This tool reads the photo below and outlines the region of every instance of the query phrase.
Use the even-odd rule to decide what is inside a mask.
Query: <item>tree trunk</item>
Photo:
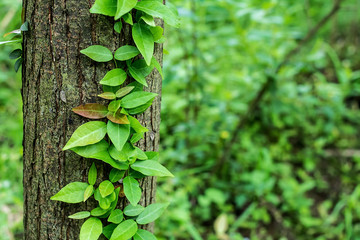
[[[79,51],[91,45],[98,44],[104,45],[113,50],[125,44],[132,44],[130,27],[125,25],[122,34],[117,34],[113,29],[114,19],[98,15],[90,15],[89,9],[94,1],[80,0],[24,0],[23,4],[25,20],[29,21],[31,27],[24,37],[23,89],[24,137],[23,143],[24,147],[24,239],[28,240],[51,239],[57,240],[62,239],[77,240],[82,220],[72,220],[66,217],[80,210],[90,210],[95,207],[95,203],[80,204],[72,205],[50,200],[50,197],[56,193],[67,184],[74,181],[86,181],[88,169],[93,160],[84,159],[69,151],[63,152],[62,148],[70,137],[74,130],[87,120],[72,113],[71,109],[81,104],[102,101],[96,96],[103,91],[98,83],[108,70],[115,67],[111,64],[96,64],[85,56],[81,55]],[[139,145],[144,150],[157,152],[159,141],[160,105],[160,97],[158,97],[151,108],[138,118],[149,130]],[[141,184],[143,191],[143,197],[140,204],[144,206],[154,202],[156,183],[155,178],[145,178]],[[158,73],[154,71],[148,78],[149,87],[145,91],[161,93],[161,79]],[[96,160],[100,180],[108,177],[109,167],[101,162]],[[162,63],[162,46],[158,44],[155,48],[157,60]],[[125,205],[124,199],[119,200],[120,209]],[[147,225],[145,229],[152,230],[152,225]]]

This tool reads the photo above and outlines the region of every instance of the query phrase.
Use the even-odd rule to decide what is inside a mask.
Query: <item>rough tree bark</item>
[[[95,203],[71,205],[50,200],[50,197],[71,181],[86,181],[88,169],[92,161],[81,158],[70,151],[62,152],[62,148],[75,129],[87,120],[80,117],[71,112],[71,108],[81,104],[101,101],[96,97],[102,90],[98,83],[108,70],[115,67],[111,64],[96,64],[83,55],[78,51],[94,44],[102,44],[113,50],[125,44],[131,43],[131,34],[129,26],[125,27],[120,35],[113,31],[113,19],[104,16],[90,15],[89,9],[95,0],[23,0],[24,14],[26,20],[30,22],[30,31],[25,34],[24,39],[23,88],[24,138],[23,142],[24,148],[24,239],[28,240],[51,239],[78,239],[79,230],[83,221],[67,219],[67,216],[79,210],[91,210]],[[149,130],[145,138],[140,144],[141,148],[148,151],[157,151],[159,142],[160,104],[160,96],[154,102],[153,106],[140,116],[140,120]],[[156,183],[155,178],[146,178],[141,184],[143,191],[143,196],[140,204],[147,205],[154,202]],[[161,79],[158,73],[154,71],[148,78],[149,87],[145,91],[161,93]],[[109,170],[108,165],[96,160],[100,178],[107,178]],[[156,58],[162,63],[162,45],[156,45]],[[153,226],[148,224],[145,229],[152,230]],[[124,206],[124,200],[120,200],[120,207]]]

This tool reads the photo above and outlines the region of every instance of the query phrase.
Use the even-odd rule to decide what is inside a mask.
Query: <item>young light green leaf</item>
[[[94,187],[93,185],[89,185],[86,189],[84,193],[84,200],[83,200],[84,202],[88,200],[88,198],[90,198],[94,192]]]
[[[135,43],[138,49],[144,58],[148,66],[151,64],[151,60],[154,52],[154,41],[153,36],[151,32],[145,24],[137,23],[136,22],[133,26],[132,31],[132,35]]]
[[[107,209],[103,209],[100,207],[98,207],[96,208],[91,211],[91,216],[98,217],[102,216],[107,213],[108,210]]]
[[[119,151],[112,145],[110,147],[109,152],[111,156],[112,157],[117,160],[121,162],[127,161],[128,160],[136,155],[136,150],[130,143],[126,142],[126,143],[122,149],[123,150]]]
[[[126,80],[127,76],[126,72],[119,68],[115,69],[114,69],[108,72],[100,82],[100,84],[110,86],[118,86],[122,84]]]
[[[157,240],[157,239],[153,234],[148,231],[142,229],[138,229],[137,233],[134,235],[133,239],[136,240]]]
[[[81,228],[80,233],[80,240],[96,240],[98,239],[102,232],[102,222],[97,218],[92,217],[87,220],[84,223]]]
[[[145,127],[143,127],[137,119],[131,116],[128,116],[129,122],[130,122],[130,126],[138,133],[144,133],[150,131]]]
[[[124,218],[123,213],[120,209],[114,209],[116,210],[112,211],[108,219],[108,222],[112,222],[113,223],[118,224],[122,222]]]
[[[145,104],[138,107],[132,109],[128,109],[128,113],[133,115],[140,114],[144,112],[152,105],[154,98],[152,99]]]
[[[124,177],[125,173],[125,171],[123,171],[116,169],[113,168],[110,172],[109,176],[109,180],[113,183],[117,182],[118,181]]]
[[[129,25],[133,25],[133,21],[132,14],[130,13],[125,14],[123,17],[122,17],[126,23],[131,24]]]
[[[120,98],[126,95],[132,91],[135,87],[133,86],[128,86],[123,88],[122,88],[117,91],[116,93],[116,97],[119,98]]]
[[[151,160],[148,160],[144,161],[138,161],[131,165],[131,168],[142,173],[143,174],[147,176],[153,176],[166,177],[164,176],[170,177],[174,177],[165,167],[158,162],[156,161]]]
[[[110,103],[108,106],[108,110],[111,112],[115,112],[120,108],[121,104],[121,100],[115,100],[111,102]]]
[[[84,193],[87,187],[89,186],[88,183],[80,182],[73,182],[68,184],[63,188],[56,194],[50,198],[51,200],[60,201],[68,203],[78,203],[83,202],[84,198]]]
[[[90,185],[94,185],[96,181],[97,177],[97,170],[95,164],[96,163],[92,163],[91,168],[90,166],[88,177],[88,181]]]
[[[136,158],[140,160],[144,160],[148,159],[148,158],[144,151],[143,152],[140,148],[136,147],[135,146],[136,152]]]
[[[117,7],[117,0],[96,0],[93,6],[91,7],[90,12],[91,13],[96,14],[100,14],[112,17],[114,17],[116,13]]]
[[[140,92],[135,92],[131,93],[123,98],[121,104],[122,107],[127,108],[135,108],[147,103],[150,100],[157,96],[159,94],[147,92],[142,92],[138,91]]]
[[[99,95],[98,96],[104,99],[111,100],[115,99],[116,97],[115,93],[111,92],[105,92]]]
[[[158,161],[159,159],[159,153],[154,151],[148,151],[144,153],[147,155],[147,156],[149,160]]]
[[[126,176],[123,181],[124,191],[125,195],[132,205],[135,206],[137,205],[141,198],[141,193],[142,195],[141,189],[137,180],[130,176]]]
[[[154,65],[156,69],[157,69],[162,78],[164,78],[162,68],[158,61],[157,61],[155,57],[153,57],[152,60],[152,65]]]
[[[145,78],[141,73],[142,72],[137,71],[137,69],[133,68],[130,66],[129,65],[128,69],[131,76],[138,82],[147,87],[148,87],[148,86],[147,82]]]
[[[144,133],[134,133],[131,138],[130,142],[133,144],[137,143],[139,141],[143,138],[144,138]]]
[[[155,27],[156,25],[153,17],[152,16],[145,13],[144,13],[141,18],[144,22],[150,26]]]
[[[80,146],[84,146],[92,144],[94,144],[100,141],[105,137],[106,133],[106,123],[98,121],[94,121],[83,124],[79,127],[75,131],[63,149],[64,150]]]
[[[137,216],[143,212],[145,208],[143,206],[139,205],[133,206],[134,205],[129,205],[127,206],[126,206],[124,210],[124,214],[127,216],[132,216],[130,217]]]
[[[68,218],[75,219],[82,219],[86,218],[90,216],[90,212],[86,211],[81,211],[83,212],[78,212],[69,216],[68,217]]]
[[[139,10],[148,14],[154,17],[162,18],[168,24],[172,26],[177,27],[179,26],[179,20],[178,16],[160,1],[154,0],[142,0],[136,5],[135,9]]]
[[[99,190],[102,197],[104,198],[109,195],[113,193],[114,191],[114,187],[112,183],[110,181],[106,180],[102,182],[101,182],[99,186]]]
[[[117,3],[117,9],[115,17],[115,20],[117,20],[123,16],[125,14],[131,11],[136,5],[138,1],[139,0],[118,0]]]
[[[107,198],[101,198],[99,201],[99,206],[103,209],[108,210],[110,207],[111,203],[109,199]]]
[[[93,103],[89,103],[91,104],[87,104],[76,107],[72,109],[73,112],[81,116],[91,119],[98,119],[105,118],[108,112],[107,107],[101,104]]]
[[[122,22],[120,21],[116,22],[114,25],[114,29],[117,33],[121,33],[122,27]]]
[[[119,224],[115,229],[110,239],[111,240],[127,240],[134,236],[138,229],[138,226],[134,220],[126,220]]]
[[[99,62],[107,62],[112,60],[113,59],[113,55],[111,51],[107,48],[103,46],[99,45],[94,45],[80,51],[83,54],[87,56],[93,60]]]
[[[130,125],[128,124],[117,124],[110,121],[108,121],[107,128],[107,132],[109,137],[111,141],[114,145],[118,151],[121,151],[123,147],[127,141],[129,137],[130,133]]]
[[[139,50],[134,46],[129,45],[125,45],[116,50],[114,56],[116,60],[123,61],[131,59],[135,57],[139,54],[140,54]]]
[[[106,162],[106,161],[111,160],[111,158],[107,150],[109,147],[109,145],[105,140],[101,140],[101,141],[95,144],[90,145],[81,147],[77,147],[70,149],[79,155],[86,158],[92,158],[102,160]]]
[[[151,27],[150,30],[153,35],[153,37],[155,42],[159,40],[163,37],[163,28],[159,26],[154,26],[156,27]]]
[[[144,211],[137,217],[136,222],[139,224],[147,224],[154,221],[160,217],[165,210],[167,208],[168,204],[156,203],[154,204],[152,204],[146,207]]]

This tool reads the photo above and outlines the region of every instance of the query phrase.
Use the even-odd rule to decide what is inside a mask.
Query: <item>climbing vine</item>
[[[108,72],[100,81],[105,91],[98,96],[111,102],[107,106],[97,103],[90,103],[73,108],[73,112],[83,117],[94,120],[86,123],[77,128],[62,150],[71,150],[82,157],[100,160],[112,166],[108,179],[96,186],[97,174],[97,168],[93,162],[89,170],[87,182],[73,182],[68,184],[50,199],[70,203],[78,203],[86,201],[93,196],[100,206],[90,211],[84,211],[73,214],[68,218],[77,219],[87,219],[82,226],[80,232],[80,240],[87,240],[98,239],[102,233],[109,240],[126,240],[132,238],[136,240],[151,240],[157,238],[151,233],[138,227],[155,221],[164,211],[169,204],[159,203],[151,204],[145,207],[138,204],[143,194],[138,181],[147,176],[169,177],[173,176],[165,167],[158,162],[159,152],[145,152],[135,145],[139,141],[143,138],[148,129],[142,125],[134,116],[143,113],[152,103],[158,94],[144,91],[142,87],[147,86],[146,76],[150,74],[155,67],[163,77],[161,66],[154,56],[154,43],[163,43],[164,39],[162,27],[155,24],[154,18],[161,18],[169,25],[177,27],[179,23],[176,9],[157,0],[96,0],[89,12],[109,16],[115,19],[114,29],[117,33],[121,33],[123,24],[130,24],[132,28],[133,45],[122,46],[113,53],[108,48],[98,45],[90,46],[80,52],[96,62],[107,62],[114,61],[115,68]],[[117,204],[120,197],[125,197],[131,203],[122,210],[117,208]],[[122,86],[129,77],[135,80],[126,86]],[[105,118],[107,121],[98,121]]]

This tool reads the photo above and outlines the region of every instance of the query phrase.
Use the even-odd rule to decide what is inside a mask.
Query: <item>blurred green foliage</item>
[[[331,9],[332,1],[312,0],[291,1],[287,0],[182,0],[174,0],[182,17],[182,26],[178,29],[166,28],[168,40],[165,47],[171,53],[165,57],[164,65],[166,78],[163,84],[162,123],[161,127],[162,143],[162,160],[176,175],[175,179],[159,180],[158,199],[172,203],[162,220],[157,222],[157,232],[161,239],[215,239],[226,240],[249,239],[253,240],[290,239],[360,239],[360,176],[359,126],[360,86],[360,57],[358,48],[360,41],[360,0],[344,0],[341,9],[296,56],[275,75],[264,96],[247,123],[241,128],[225,162],[221,161],[225,148],[232,137],[239,121],[245,117],[250,103],[287,53],[297,46],[299,42]],[[0,232],[5,232],[0,238],[13,239],[16,232],[21,231],[22,190],[21,185],[21,140],[22,136],[20,82],[19,75],[14,75],[12,63],[7,57],[12,48],[1,46],[0,51],[0,223]],[[20,1],[1,0],[0,5],[0,36],[20,26]]]

